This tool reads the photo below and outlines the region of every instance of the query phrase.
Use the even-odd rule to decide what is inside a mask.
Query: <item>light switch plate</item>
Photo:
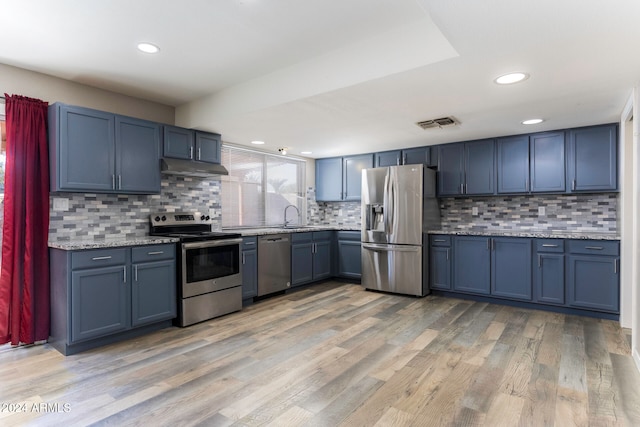
[[[540,206],[539,208],[538,206],[538,214],[539,216],[543,216],[546,215],[546,208],[544,206]]]
[[[478,207],[472,207],[472,215],[477,216],[478,214]]]
[[[69,200],[65,198],[53,198],[53,210],[56,211],[68,211],[69,207]]]

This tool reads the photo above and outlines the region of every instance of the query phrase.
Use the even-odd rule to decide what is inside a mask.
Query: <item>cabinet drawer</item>
[[[447,235],[429,235],[430,243],[433,246],[451,246],[451,236]]]
[[[132,263],[149,262],[168,259],[175,259],[175,244],[159,244],[157,245],[151,245],[135,247],[132,248]]]
[[[338,240],[344,240],[361,241],[361,232],[359,231],[339,231],[338,230],[337,235]]]
[[[535,242],[537,252],[555,252],[560,253],[564,252],[564,239],[536,239]]]
[[[619,241],[586,240],[568,240],[568,248],[570,253],[581,254],[598,255],[619,256]]]
[[[101,249],[78,251],[72,253],[71,262],[72,269],[94,268],[101,267],[125,264],[127,259],[127,248],[120,248],[118,249],[110,248]]]
[[[320,231],[318,232],[313,232],[313,240],[316,241],[330,240],[332,239],[333,231]]]
[[[257,236],[249,236],[247,237],[243,237],[242,240],[242,250],[246,250],[257,249]]]

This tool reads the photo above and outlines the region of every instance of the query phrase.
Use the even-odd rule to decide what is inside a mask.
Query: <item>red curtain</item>
[[[19,96],[6,96],[6,157],[2,265],[0,280],[0,344],[9,342],[13,345],[26,344],[48,339],[50,314],[48,245],[49,209],[49,184],[47,134],[47,103],[40,100]]]

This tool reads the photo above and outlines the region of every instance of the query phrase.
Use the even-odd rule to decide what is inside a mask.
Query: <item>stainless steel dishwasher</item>
[[[261,296],[288,289],[291,283],[291,259],[290,238],[289,234],[272,234],[259,237],[258,244],[258,296]]]

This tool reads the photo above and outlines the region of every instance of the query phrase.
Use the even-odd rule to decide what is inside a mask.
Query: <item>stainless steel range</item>
[[[183,327],[242,309],[242,278],[240,260],[241,235],[236,233],[211,232],[211,220],[209,216],[198,212],[178,212],[168,213],[164,212],[150,215],[151,235],[180,238],[177,249],[179,256],[177,261],[178,305],[177,325]]]

